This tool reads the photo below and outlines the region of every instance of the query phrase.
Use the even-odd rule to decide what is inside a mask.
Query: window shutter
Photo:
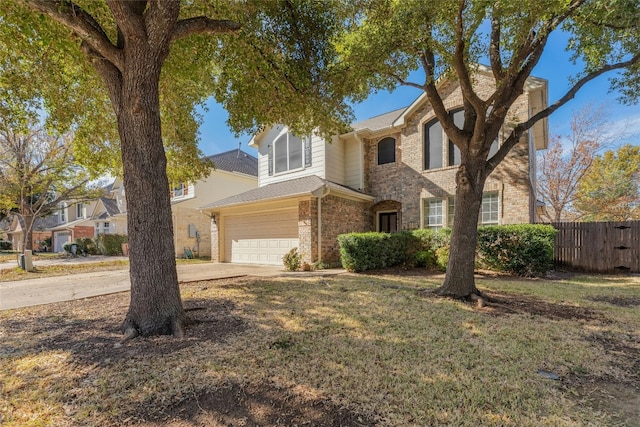
[[[184,182],[183,185],[183,196],[186,196],[188,193],[188,182]]]
[[[308,136],[304,138],[304,150],[305,160],[304,164],[306,168],[312,166],[312,162],[311,143],[311,136]]]
[[[170,198],[173,198],[174,196],[174,190],[173,186],[171,186],[170,193]]]
[[[269,176],[273,175],[273,147],[270,143],[270,145],[268,145],[268,174]]]

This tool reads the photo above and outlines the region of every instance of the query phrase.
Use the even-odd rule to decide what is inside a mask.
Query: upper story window
[[[171,192],[171,196],[172,198],[179,197],[183,197],[188,195],[188,183],[180,183],[172,188]]]
[[[424,145],[424,169],[433,169],[442,168],[445,155],[444,151],[446,146],[446,166],[456,166],[461,164],[461,153],[459,148],[448,138],[437,118],[425,124],[424,135],[425,142]],[[462,129],[464,125],[464,109],[453,110],[449,113],[454,123],[458,128]],[[499,145],[497,139],[492,143],[488,157],[489,159],[497,152]]]
[[[290,133],[285,133],[278,137],[272,144],[268,146],[268,174],[272,175],[300,169],[311,166],[311,137],[305,137],[301,138]]]
[[[76,206],[76,218],[84,218],[85,216],[85,207],[84,203],[78,203]]]
[[[66,214],[67,204],[65,203],[63,203],[59,212],[59,219],[62,223],[66,222]]]
[[[378,142],[378,165],[381,165],[389,163],[393,163],[396,161],[395,154],[396,140],[391,137],[387,137]]]
[[[444,138],[445,137],[448,142],[448,161],[447,166],[455,166],[461,164],[461,155],[460,150],[445,134]],[[462,129],[464,125],[464,110],[460,109],[461,110],[456,110],[449,113],[455,125],[460,129]]]
[[[443,167],[443,129],[440,123],[437,119],[435,119],[425,125],[425,130],[424,135],[425,139],[424,150],[424,169],[435,169]]]

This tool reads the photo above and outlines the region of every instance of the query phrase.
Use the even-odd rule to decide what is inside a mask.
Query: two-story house
[[[103,188],[103,195],[95,199],[78,202],[69,201],[61,203],[60,207],[54,215],[57,219],[57,223],[48,229],[52,234],[52,251],[61,253],[65,244],[74,242],[80,238],[93,238],[100,234],[127,234],[126,211],[126,202],[123,184],[121,178],[116,178],[113,182]]]
[[[326,141],[315,135],[296,137],[283,126],[273,126],[254,136],[249,144],[258,150],[258,188],[203,206],[202,210],[211,216],[212,261],[224,262],[281,264],[283,255],[296,246],[306,262],[339,262],[338,234],[374,230],[389,232],[406,229],[451,226],[454,216],[455,174],[461,159],[458,150],[448,139],[424,94],[408,106],[352,125],[352,131]],[[541,121],[528,132],[487,180],[479,224],[529,223],[535,221],[535,150],[546,148],[548,140],[546,121]],[[523,121],[547,106],[547,82],[531,76],[527,81],[526,90],[513,105],[509,115],[513,122]],[[457,123],[462,123],[462,96],[457,82],[442,81],[439,88],[447,107]],[[489,90],[494,83],[491,75],[481,69],[476,77],[476,84]],[[512,124],[506,122],[503,133],[506,137]],[[492,151],[496,151],[502,141],[499,136]]]
[[[207,178],[197,181],[193,183],[189,182],[174,184],[171,193],[171,202],[174,237],[174,243],[177,257],[185,256],[185,248],[199,256],[210,256],[211,247],[210,216],[199,209],[203,204],[211,202],[253,189],[257,187],[258,163],[257,158],[239,149],[229,151],[213,155],[208,157],[215,167]]]

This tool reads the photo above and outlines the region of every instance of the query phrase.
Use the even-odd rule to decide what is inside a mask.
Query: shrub
[[[8,251],[12,249],[12,241],[0,240],[0,250],[7,251]]]
[[[451,233],[451,229],[447,228],[437,229],[438,230],[428,229],[418,229],[411,232],[420,243],[420,249],[416,255],[416,266],[422,267],[433,268],[446,269],[446,265],[448,260],[448,249]]]
[[[387,233],[373,232],[366,233],[351,233],[338,236],[342,265],[346,270],[358,272],[369,270],[380,269],[402,264],[409,265],[415,264],[415,255],[419,250],[419,241],[409,232]]]
[[[416,267],[431,267],[436,265],[436,252],[432,249],[428,249],[426,250],[422,250],[416,253],[415,258],[415,263]]]
[[[446,271],[448,263],[450,250],[450,246],[448,244],[440,247],[435,251],[435,259],[436,257],[435,263],[438,268],[443,271]]]
[[[284,266],[287,271],[296,271],[300,268],[301,264],[301,259],[302,259],[301,255],[298,251],[297,247],[293,247],[288,253],[283,256],[283,262]]]
[[[553,267],[553,255],[556,231],[551,225],[520,224],[518,225],[490,226],[480,227],[478,231],[478,260],[480,266],[521,276],[533,276],[543,274]]]
[[[99,234],[95,240],[97,248],[97,252],[103,255],[113,256],[122,255],[122,244],[128,241],[127,235],[115,234]]]
[[[98,253],[98,248],[95,240],[91,238],[80,238],[76,240],[76,243],[80,245],[85,253],[89,255],[97,255]]]

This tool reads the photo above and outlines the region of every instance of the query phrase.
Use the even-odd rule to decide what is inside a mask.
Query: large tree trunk
[[[475,252],[477,241],[478,218],[482,201],[482,196],[484,185],[483,162],[464,159],[456,175],[457,186],[456,190],[454,223],[451,237],[449,257],[445,279],[441,287],[437,289],[437,294],[459,298],[463,298],[480,294],[475,285],[474,271],[475,263]]]
[[[118,127],[121,142],[125,190],[126,188],[130,260],[131,298],[129,309],[122,327],[125,337],[171,334],[182,337],[187,319],[180,297],[175,260],[169,188],[166,170],[166,159],[162,141],[158,82],[163,61],[166,55],[159,57],[145,48],[145,42],[129,44],[126,50],[127,67],[121,78],[121,103],[117,109]]]

